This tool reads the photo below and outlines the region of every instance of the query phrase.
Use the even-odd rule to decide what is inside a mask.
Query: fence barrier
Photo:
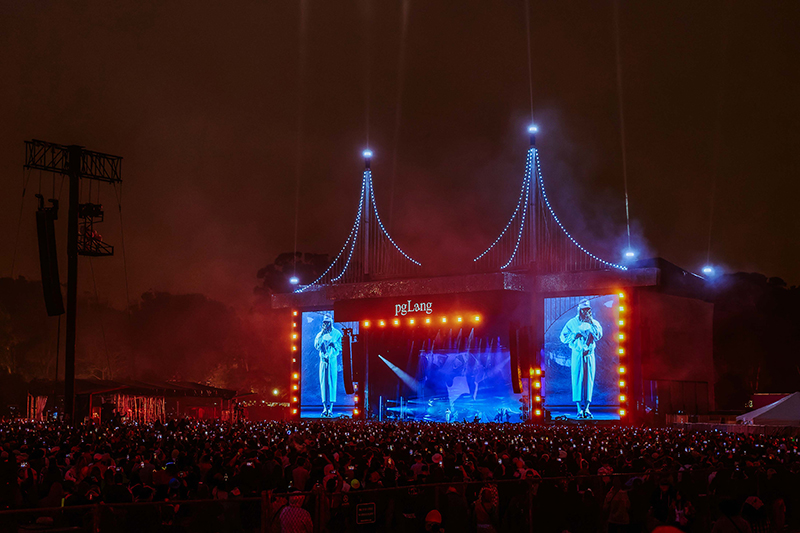
[[[104,533],[164,532],[277,533],[299,532],[320,533],[436,531],[438,526],[449,532],[508,533],[543,532],[602,532],[614,529],[615,521],[629,519],[625,531],[646,532],[661,524],[669,524],[689,532],[710,531],[720,515],[720,502],[735,501],[738,508],[748,496],[759,496],[764,502],[761,520],[771,522],[772,530],[784,530],[786,518],[795,520],[796,486],[772,484],[765,475],[735,476],[720,484],[709,471],[687,470],[683,472],[626,474],[510,479],[477,482],[439,483],[356,490],[325,490],[319,484],[312,491],[285,493],[262,492],[259,496],[226,499],[93,504],[51,508],[0,510],[0,533],[17,533],[30,531]],[[426,529],[426,519],[433,510],[433,523]],[[442,518],[437,526],[436,513]]]

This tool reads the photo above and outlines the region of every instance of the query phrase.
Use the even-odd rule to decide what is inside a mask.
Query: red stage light
[[[367,320],[363,322],[364,327],[370,327],[370,321]]]
[[[295,310],[294,312],[293,310],[293,316],[297,316],[298,314],[299,313]]]
[[[541,416],[542,412],[540,409],[536,409],[535,412],[535,416]]]
[[[383,327],[384,325],[385,327],[385,322],[384,320],[380,320],[379,322],[379,326]]]
[[[415,321],[413,318],[409,320],[409,324],[412,325],[416,324],[415,323]]]
[[[398,319],[395,319],[393,322],[393,323],[395,326],[399,326],[400,322]]]

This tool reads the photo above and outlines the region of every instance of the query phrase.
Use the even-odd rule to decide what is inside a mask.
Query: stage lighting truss
[[[629,305],[626,295],[623,291],[619,291],[618,320],[619,333],[618,334],[618,347],[619,365],[618,369],[619,377],[619,415],[621,420],[625,420],[629,410],[629,397],[627,383],[628,383],[627,350],[629,315],[628,311]]]
[[[387,319],[368,319],[359,321],[363,329],[369,329],[394,328],[403,327],[427,327],[441,325],[451,324],[455,326],[477,326],[482,324],[482,315],[475,313],[460,313],[462,314],[403,317],[398,317]]]

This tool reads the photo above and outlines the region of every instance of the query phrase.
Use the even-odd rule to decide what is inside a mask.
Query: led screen
[[[343,328],[351,328],[354,334],[358,333],[359,322],[334,322],[333,310],[316,312],[303,312],[301,328],[301,418],[338,418],[343,416],[352,417],[354,396],[345,394],[342,358],[342,344]]]
[[[448,328],[420,328],[416,333],[397,331],[371,331],[369,341],[370,363],[369,396],[372,412],[381,418],[446,422],[464,421],[473,422],[521,422],[522,395],[513,393],[510,372],[510,354],[504,340],[497,336],[481,335],[472,326]]]
[[[611,295],[546,298],[544,302],[544,336],[545,404],[552,418],[608,420],[619,420],[619,378],[618,372],[619,298],[617,294]]]

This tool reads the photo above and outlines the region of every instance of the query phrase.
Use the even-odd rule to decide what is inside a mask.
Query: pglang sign
[[[411,304],[413,303],[410,299],[405,303],[395,305],[395,317],[400,316],[405,316],[410,313],[424,313],[428,315],[432,314],[432,302],[420,302]]]

